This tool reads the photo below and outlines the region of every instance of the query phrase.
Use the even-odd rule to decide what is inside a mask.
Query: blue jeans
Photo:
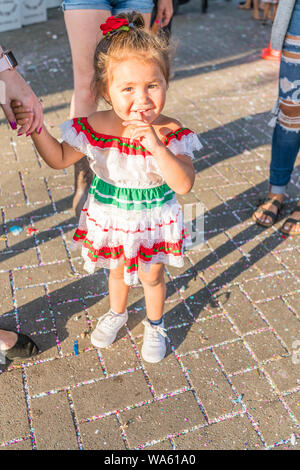
[[[69,10],[91,9],[98,10],[106,10],[110,11],[112,15],[116,15],[122,12],[127,11],[137,11],[141,13],[151,13],[153,8],[153,0],[65,0],[62,4],[62,11]]]
[[[286,186],[290,180],[300,146],[300,0],[297,0],[294,9],[283,47],[280,69],[279,84],[279,111],[272,141],[272,152],[270,168],[270,188],[271,192],[280,193],[284,193]],[[285,56],[285,52],[294,54],[293,58]]]

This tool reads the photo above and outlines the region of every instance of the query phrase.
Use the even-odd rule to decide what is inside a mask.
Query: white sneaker
[[[154,363],[160,362],[164,357],[166,353],[166,343],[165,339],[167,336],[163,320],[160,325],[152,325],[149,321],[145,320],[142,322],[145,326],[143,347],[142,348],[142,355],[143,359],[147,362]]]
[[[113,313],[111,310],[100,318],[98,322],[96,327],[91,336],[91,343],[97,348],[103,348],[108,346],[113,343],[116,337],[118,332],[121,328],[127,322],[128,318],[128,314],[127,310],[121,315]]]

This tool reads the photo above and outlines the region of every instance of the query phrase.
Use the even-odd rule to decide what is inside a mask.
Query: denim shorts
[[[69,10],[91,9],[94,10],[106,10],[110,11],[112,15],[116,15],[122,12],[127,11],[136,11],[142,13],[151,13],[153,8],[153,0],[64,0],[62,4],[62,11]]]
[[[300,0],[296,0],[293,12],[291,18],[290,23],[288,29],[288,33],[300,36]]]

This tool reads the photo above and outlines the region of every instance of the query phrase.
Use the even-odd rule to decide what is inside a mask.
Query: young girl
[[[126,306],[129,288],[140,280],[144,289],[147,315],[142,353],[143,358],[149,362],[159,362],[165,355],[166,350],[163,312],[166,290],[164,279],[164,264],[183,267],[183,242],[186,237],[181,209],[174,193],[187,194],[193,186],[195,174],[192,162],[193,151],[202,148],[197,136],[174,119],[161,114],[165,103],[169,74],[168,50],[164,40],[145,31],[143,17],[133,12],[108,18],[105,24],[100,26],[104,36],[97,46],[94,57],[95,76],[93,86],[98,97],[102,95],[111,106],[110,110],[97,112],[87,117],[76,118],[61,125],[63,142],[59,143],[44,128],[40,134],[33,133],[32,138],[39,153],[49,166],[58,169],[66,168],[87,155],[92,169],[95,175],[72,242],[73,246],[81,245],[86,270],[91,273],[98,267],[110,268],[109,281],[110,311],[100,318],[91,338],[92,343],[96,348],[106,347],[114,341],[119,330],[126,322],[128,317]],[[19,125],[26,119],[27,113],[20,103],[13,103]]]

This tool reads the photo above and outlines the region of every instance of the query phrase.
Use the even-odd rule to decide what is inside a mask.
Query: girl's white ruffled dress
[[[95,174],[87,200],[82,210],[78,227],[74,235],[70,248],[82,247],[82,255],[85,261],[84,267],[89,273],[93,273],[96,267],[112,269],[124,264],[124,280],[127,285],[134,285],[138,283],[138,269],[147,270],[150,264],[161,263],[179,267],[183,267],[183,244],[188,235],[184,226],[182,210],[177,201],[175,192],[165,183],[155,158],[143,147],[139,141],[102,134],[95,132],[88,123],[87,118],[82,117],[70,120],[61,125],[62,137],[64,141],[87,156],[91,167]],[[196,134],[186,128],[181,128],[167,135],[164,144],[175,154],[185,154],[193,158],[193,151],[202,147]]]

